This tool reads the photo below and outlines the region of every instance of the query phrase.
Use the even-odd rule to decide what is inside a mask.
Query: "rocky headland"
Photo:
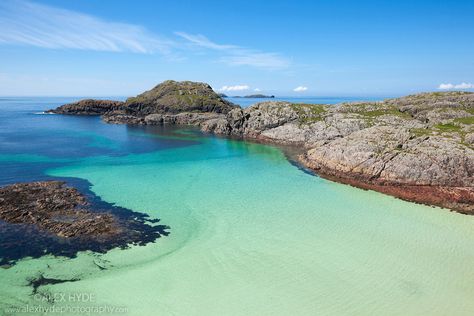
[[[68,115],[68,114],[75,115],[101,115],[111,111],[119,110],[124,103],[120,101],[88,99],[84,99],[77,102],[63,105],[55,109],[47,111],[47,113],[63,114]]]
[[[258,103],[248,108],[243,109],[224,100],[207,85],[202,83],[166,81],[153,89],[127,101],[123,104],[102,113],[103,120],[110,123],[141,124],[145,125],[162,124],[190,124],[198,126],[205,132],[288,145],[295,145],[302,150],[299,160],[302,164],[324,177],[363,188],[375,190],[415,202],[446,207],[467,214],[474,214],[474,93],[462,92],[444,92],[426,93],[376,102],[343,103],[334,105],[318,104],[300,104],[272,101]],[[83,115],[83,109],[75,108],[76,113]]]
[[[209,85],[204,83],[198,83],[187,81],[179,82],[168,80],[158,85],[152,89],[134,97],[128,98],[125,102],[115,101],[93,100],[89,99],[66,105],[47,111],[48,113],[78,115],[101,115],[104,121],[109,123],[124,124],[147,124],[151,125],[164,123],[186,125],[197,125],[210,119],[218,118],[232,110],[238,107],[215,93]]]

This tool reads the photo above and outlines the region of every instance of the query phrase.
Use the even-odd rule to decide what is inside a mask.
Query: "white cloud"
[[[221,91],[242,91],[250,89],[251,88],[247,85],[241,85],[227,86],[225,85],[218,90]]]
[[[470,83],[468,83],[462,82],[464,83],[453,85],[455,84],[449,83],[443,83],[439,85],[438,89],[443,90],[462,89],[474,89],[474,84]]]
[[[255,92],[259,92],[262,90],[258,88],[255,88],[254,90]]]
[[[250,49],[234,45],[220,44],[213,42],[203,35],[200,34],[194,35],[183,32],[175,32],[175,34],[183,38],[193,45],[200,47],[219,51],[226,55],[217,60],[232,66],[251,66],[259,68],[274,69],[282,69],[290,67],[290,61],[286,58],[277,53],[269,52],[263,52],[258,50]]]
[[[293,91],[298,92],[303,92],[307,90],[308,90],[308,88],[304,86],[299,86],[294,89],[293,90]]]
[[[438,89],[442,90],[446,90],[453,89],[454,87],[454,85],[450,83],[444,84],[446,83],[443,83],[439,85]]]
[[[216,61],[232,66],[249,66],[266,69],[284,69],[290,67],[291,61],[278,53],[262,51],[229,44],[219,44],[211,41],[205,36],[200,34],[194,35],[183,32],[174,32],[178,37],[185,40],[185,42],[160,36],[151,32],[142,26],[133,24],[108,21],[92,15],[33,2],[26,0],[0,0],[0,44],[25,45],[51,49],[73,49],[114,52],[153,53],[160,53],[172,60],[182,60],[181,52],[186,51],[200,49],[212,50],[217,54]]]
[[[238,48],[237,46],[229,45],[221,45],[213,42],[203,35],[199,34],[196,35],[188,34],[184,32],[175,32],[175,34],[181,37],[198,46],[211,49],[219,50],[223,50],[234,49]]]
[[[259,68],[274,69],[283,69],[289,67],[289,61],[282,57],[278,54],[274,53],[259,53],[245,52],[235,55],[222,57],[219,61],[230,65],[237,66],[251,66]]]
[[[464,83],[463,81],[463,83],[456,85],[455,86],[456,89],[474,89],[474,84],[470,83]]]
[[[157,36],[138,25],[111,22],[86,14],[21,0],[1,0],[0,5],[0,42],[10,44],[30,45],[45,48],[59,49],[64,48],[88,50],[120,52],[125,51],[137,53],[151,53],[155,52],[168,53],[172,45],[171,41]]]

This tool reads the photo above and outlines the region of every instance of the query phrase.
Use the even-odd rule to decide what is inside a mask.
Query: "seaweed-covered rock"
[[[107,100],[85,99],[77,102],[63,105],[55,109],[49,110],[46,112],[50,113],[72,115],[102,115],[109,112],[118,110],[122,108],[124,102],[118,101]]]
[[[159,222],[143,214],[95,201],[93,203],[75,188],[66,186],[64,182],[58,181],[45,181],[43,182],[19,183],[0,188],[0,229],[2,233],[0,237],[0,264],[13,263],[17,260],[26,257],[39,257],[46,254],[59,255],[73,257],[79,251],[89,250],[99,252],[104,252],[116,247],[126,247],[130,244],[142,245],[154,241],[162,235],[167,235],[167,226],[151,224]]]

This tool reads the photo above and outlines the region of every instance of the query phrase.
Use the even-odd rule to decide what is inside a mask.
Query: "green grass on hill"
[[[326,109],[325,105],[319,104],[291,104],[292,109],[296,111],[298,115],[300,124],[308,124],[316,122],[322,120],[327,110]]]

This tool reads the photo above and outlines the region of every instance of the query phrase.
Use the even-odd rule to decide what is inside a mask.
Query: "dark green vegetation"
[[[221,96],[214,92],[208,84],[188,81],[179,82],[168,80],[141,94],[135,97],[128,98],[126,102],[88,99],[62,106],[48,112],[60,114],[85,115],[132,115],[138,117],[143,117],[150,114],[175,114],[184,112],[201,113],[221,113],[226,114],[237,106],[226,100]]]
[[[236,107],[234,104],[222,99],[222,97],[215,93],[208,84],[188,81],[179,82],[168,80],[156,86],[152,89],[141,94],[135,97],[129,98],[125,101],[124,109],[126,113],[136,115],[145,115],[157,113],[169,113],[174,114],[184,112],[203,112],[226,113]]]
[[[300,124],[308,124],[323,120],[325,114],[327,110],[326,105],[320,104],[291,104],[292,109],[297,112]]]

